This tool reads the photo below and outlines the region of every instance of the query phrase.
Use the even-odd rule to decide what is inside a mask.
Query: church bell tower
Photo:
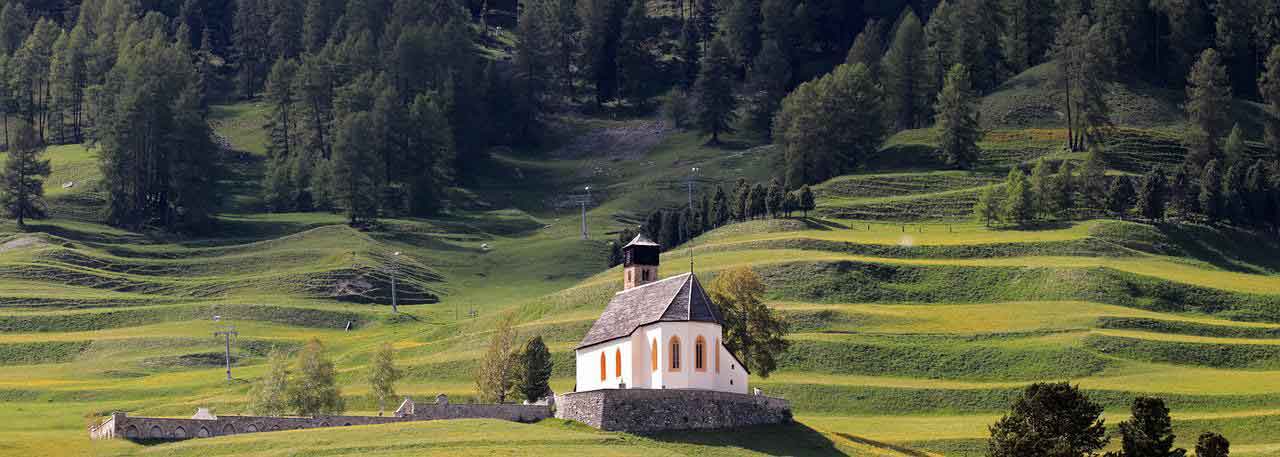
[[[658,280],[660,246],[640,233],[630,242],[622,248],[623,256],[624,290],[643,285]]]

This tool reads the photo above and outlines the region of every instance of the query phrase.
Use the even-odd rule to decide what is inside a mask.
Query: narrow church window
[[[600,355],[600,377],[601,381],[606,381],[607,377],[606,356],[603,350]]]
[[[655,372],[658,370],[658,350],[656,338],[652,340],[651,349],[651,370]]]
[[[717,337],[715,346],[713,350],[715,354],[715,372],[718,373],[720,372],[720,343]]]
[[[705,360],[705,340],[702,336],[698,336],[695,343],[695,369],[699,371],[705,371],[706,367]]]
[[[615,377],[622,377],[622,357],[621,352],[619,347],[615,354]]]
[[[679,371],[681,361],[680,354],[680,342],[678,337],[673,336],[670,341],[670,358],[671,362],[670,367],[670,371]]]

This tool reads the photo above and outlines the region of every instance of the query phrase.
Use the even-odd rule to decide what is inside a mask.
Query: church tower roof
[[[615,339],[630,336],[638,327],[659,322],[708,322],[723,325],[722,315],[703,288],[695,275],[691,273],[685,273],[677,276],[631,288],[617,293],[607,306],[599,319],[595,322],[578,347],[582,348]]]
[[[659,247],[659,244],[651,240],[642,233],[635,236],[628,244],[627,244],[622,248],[625,249],[637,246]]]

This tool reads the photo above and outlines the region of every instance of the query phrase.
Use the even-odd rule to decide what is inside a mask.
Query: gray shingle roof
[[[599,319],[595,322],[577,348],[581,348],[630,335],[640,326],[663,321],[685,322],[689,321],[710,322],[723,325],[723,320],[719,311],[692,273],[691,272],[647,284],[617,293],[607,306]]]
[[[642,233],[641,233],[634,237],[629,243],[623,247],[624,249],[628,247],[635,246],[649,246],[658,247],[659,244],[651,240]]]

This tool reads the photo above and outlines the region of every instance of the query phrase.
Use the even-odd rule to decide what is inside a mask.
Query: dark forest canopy
[[[1219,154],[1227,132],[1220,103],[1233,97],[1265,102],[1268,107],[1267,138],[1280,139],[1280,92],[1272,46],[1280,43],[1280,5],[1270,0],[1145,1],[1115,0],[673,0],[535,0],[515,1],[441,0],[0,0],[1,137],[8,144],[10,117],[31,126],[44,144],[84,142],[100,146],[111,223],[131,228],[198,229],[209,225],[221,202],[216,169],[226,160],[206,121],[208,104],[253,99],[268,105],[263,127],[270,137],[262,201],[269,211],[343,210],[358,224],[382,215],[429,215],[441,210],[448,187],[464,183],[485,161],[489,147],[537,143],[540,122],[548,113],[621,109],[648,112],[661,95],[675,89],[690,95],[670,98],[665,111],[689,118],[712,139],[733,130],[792,145],[781,180],[790,191],[859,166],[863,156],[892,131],[934,125],[938,117],[939,98],[950,69],[962,62],[975,96],[982,96],[1021,71],[1054,59],[1056,89],[1065,94],[1071,149],[1083,151],[1106,135],[1111,125],[1102,92],[1106,82],[1134,80],[1188,95],[1190,176]],[[863,143],[823,133],[844,120],[868,117],[814,112],[814,106],[874,107]]]

